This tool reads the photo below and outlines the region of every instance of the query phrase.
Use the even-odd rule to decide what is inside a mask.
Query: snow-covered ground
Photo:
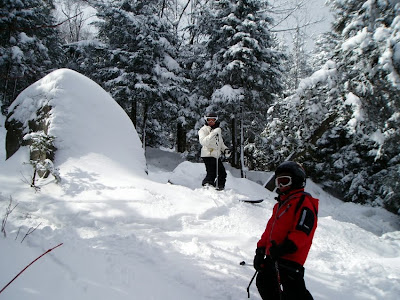
[[[0,214],[2,221],[11,198],[13,206],[19,204],[8,217],[5,229],[8,237],[0,237],[0,289],[32,261],[49,249],[64,243],[33,264],[0,294],[0,299],[15,300],[26,299],[35,300],[72,299],[76,300],[143,299],[247,299],[246,289],[254,272],[252,267],[238,265],[241,260],[251,264],[256,244],[271,214],[275,195],[251,180],[238,178],[234,170],[228,169],[227,189],[222,192],[200,188],[200,182],[205,173],[204,164],[187,162],[178,154],[164,149],[147,149],[146,156],[148,175],[140,170],[143,163],[143,152],[131,140],[138,142],[135,130],[123,120],[126,116],[107,99],[102,99],[98,88],[71,71],[62,70],[58,75],[41,82],[24,94],[27,99],[35,99],[35,94],[46,92],[53,105],[60,108],[59,100],[70,101],[66,110],[55,110],[54,120],[60,120],[52,131],[62,135],[56,166],[60,169],[61,183],[57,186],[52,178],[38,182],[41,188],[37,193],[26,183],[32,175],[32,168],[28,163],[28,149],[24,146],[6,162],[3,149],[0,155]],[[382,209],[341,202],[323,191],[318,185],[308,180],[306,190],[320,199],[319,223],[306,265],[306,283],[315,299],[375,299],[400,300],[400,226],[398,217]],[[97,95],[95,105],[84,111],[86,124],[67,121],[82,113],[81,107],[90,95]],[[237,200],[241,199],[265,197],[264,203],[252,205]],[[269,173],[253,173],[248,176],[259,183],[269,177]],[[120,135],[107,129],[111,124],[126,126]],[[4,117],[0,117],[0,143],[5,141]],[[250,290],[252,299],[260,299],[254,283]],[[77,80],[81,85],[71,91],[68,84]],[[85,134],[81,131],[95,129],[98,134]],[[38,227],[32,233],[25,237],[29,229]],[[74,139],[73,148],[65,141]],[[103,112],[110,112],[105,122]],[[63,97],[75,91],[74,97]],[[167,184],[168,179],[177,184]]]

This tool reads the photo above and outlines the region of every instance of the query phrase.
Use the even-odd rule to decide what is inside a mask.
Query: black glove
[[[266,251],[265,247],[260,247],[255,250],[256,255],[254,257],[253,265],[255,269],[255,270],[259,271],[263,269],[264,267],[265,249]]]
[[[272,241],[272,245],[269,249],[270,256],[272,259],[272,260],[276,261],[279,257],[280,255],[281,257],[281,251],[280,246],[277,245],[275,241]]]
[[[269,249],[270,257],[275,261],[281,256],[282,256],[286,254],[293,253],[297,251],[297,247],[294,243],[294,242],[288,239],[285,239],[285,241],[283,243],[278,245],[274,240],[270,242],[272,243],[272,245]]]

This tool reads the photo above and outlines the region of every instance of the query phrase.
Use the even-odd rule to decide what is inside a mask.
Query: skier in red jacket
[[[257,244],[256,254],[254,258],[254,268],[258,271],[256,283],[259,292],[263,300],[286,299],[306,300],[314,298],[306,288],[304,280],[304,264],[311,246],[313,238],[317,225],[318,199],[313,198],[310,194],[304,192],[306,181],[306,175],[302,166],[295,162],[287,161],[278,166],[275,172],[275,183],[278,195],[277,199],[278,203],[274,206],[272,215],[268,222],[265,230]]]

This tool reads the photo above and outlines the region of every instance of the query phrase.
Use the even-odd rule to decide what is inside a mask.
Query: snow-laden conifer
[[[59,66],[63,56],[56,22],[52,15],[52,11],[53,7],[51,1],[33,0],[12,0],[8,1],[3,1],[0,10],[0,71],[1,77],[0,96],[0,100],[6,109],[20,92],[31,84]]]
[[[267,160],[278,161],[295,149],[299,159],[305,162],[311,176],[337,195],[349,201],[382,205],[396,213],[400,207],[399,188],[398,182],[400,157],[397,144],[400,139],[400,79],[399,75],[400,21],[400,4],[395,1],[330,1],[336,14],[334,25],[338,39],[330,39],[330,45],[336,45],[333,51],[324,54],[328,61],[312,75],[301,82],[295,94],[275,104],[270,110],[269,123],[264,133],[265,139],[270,143]]]

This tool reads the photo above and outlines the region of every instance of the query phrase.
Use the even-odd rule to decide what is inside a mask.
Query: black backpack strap
[[[295,213],[296,215],[298,211],[302,205],[305,199],[305,195],[306,197],[305,193],[303,193],[295,208]]]
[[[312,195],[306,192],[303,192],[303,193],[295,208],[295,213],[296,215],[298,211],[302,205],[305,199],[306,195],[310,196]],[[318,212],[314,205],[312,204],[313,206],[315,215],[318,216]]]

